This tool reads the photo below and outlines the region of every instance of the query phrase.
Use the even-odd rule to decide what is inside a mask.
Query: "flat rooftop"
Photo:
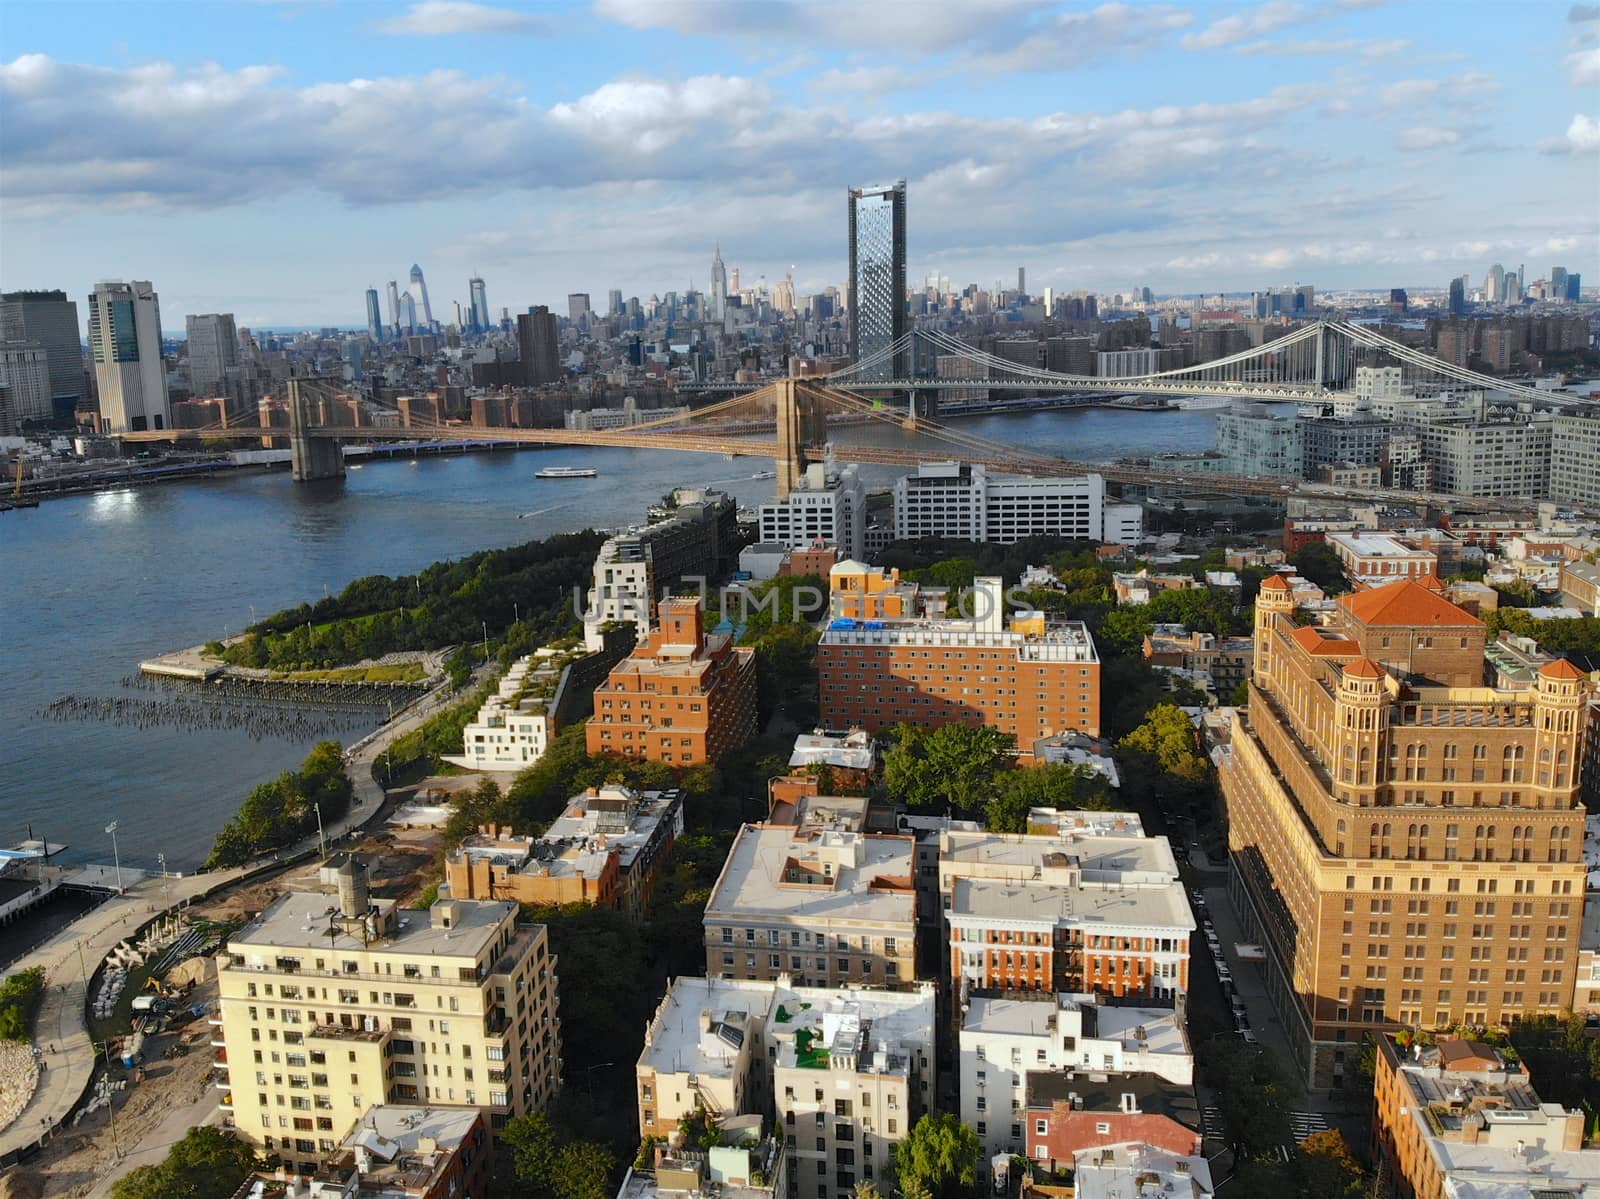
[[[1353,554],[1363,557],[1428,558],[1436,557],[1435,552],[1409,546],[1393,536],[1374,533],[1328,533],[1327,540],[1346,547]]]
[[[1174,883],[1163,887],[1124,887],[1097,885],[1075,888],[1049,882],[958,878],[952,887],[950,917],[974,916],[988,920],[1079,926],[1093,931],[1097,925],[1192,931],[1196,926],[1181,884]]]
[[[255,919],[228,938],[228,951],[246,957],[284,950],[350,952],[477,958],[493,940],[505,919],[516,912],[516,904],[506,901],[455,900],[457,917],[449,928],[433,927],[427,909],[400,909],[393,934],[369,942],[337,925],[338,899],[333,892],[292,892],[277,899]],[[375,901],[380,910],[396,908],[393,901]]]
[[[763,1024],[774,1002],[775,986],[772,982],[725,980],[685,976],[673,980],[650,1025],[638,1065],[663,1074],[695,1073],[713,1077],[730,1077],[749,1026]]]
[[[746,825],[740,829],[706,909],[705,920],[734,921],[745,915],[756,915],[910,925],[915,919],[914,840],[907,836],[837,832],[811,833],[792,826]],[[857,863],[837,865],[831,886],[789,885],[784,882],[789,864],[809,858],[820,852],[835,853],[842,862],[854,853]]]
[[[769,1043],[776,1043],[778,1067],[828,1069],[838,1067],[837,1055],[856,1054],[856,1073],[909,1074],[911,1056],[919,1047],[931,1055],[936,1004],[931,984],[914,991],[883,991],[860,988],[838,989],[802,987],[778,989],[778,1001],[766,1025]]]
[[[1023,868],[1038,867],[1047,854],[1066,854],[1076,859],[1086,881],[1164,882],[1179,879],[1176,861],[1167,838],[1129,834],[1129,821],[1137,822],[1137,815],[1122,813],[1088,813],[1082,827],[1077,826],[1075,813],[1061,813],[1060,818],[1073,824],[1059,835],[1006,834],[987,832],[974,833],[952,830],[941,853],[941,862]]]

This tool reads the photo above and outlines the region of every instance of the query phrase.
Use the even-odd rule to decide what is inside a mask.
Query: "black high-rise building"
[[[848,217],[850,269],[849,327],[853,361],[864,361],[890,348],[906,332],[906,182],[902,180],[887,187],[848,189]],[[910,354],[899,352],[859,376],[864,381],[903,378],[907,373]]]
[[[1450,280],[1448,299],[1448,310],[1452,316],[1462,316],[1465,311],[1465,290],[1463,281],[1460,277]]]
[[[558,381],[562,375],[556,316],[545,306],[541,305],[517,316],[517,329],[524,384],[533,385]]]

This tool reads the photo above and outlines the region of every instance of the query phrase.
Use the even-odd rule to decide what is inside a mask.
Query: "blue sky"
[[[189,311],[234,311],[243,325],[360,324],[364,289],[424,266],[437,315],[481,272],[493,307],[564,306],[569,290],[644,296],[706,283],[715,243],[747,283],[792,272],[802,295],[844,279],[844,188],[907,177],[910,273],[991,284],[1026,266],[1030,288],[1196,292],[1310,282],[1320,286],[1432,286],[1499,261],[1538,279],[1560,264],[1600,284],[1600,5],[1461,0],[1271,0],[1257,4],[900,0],[598,0],[567,5],[239,0],[12,3],[0,19],[0,288],[61,287],[80,299],[100,277],[153,279],[169,330]]]

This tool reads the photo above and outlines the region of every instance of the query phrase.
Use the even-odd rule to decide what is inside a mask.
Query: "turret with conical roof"
[[[1252,677],[1257,686],[1265,686],[1273,678],[1276,658],[1275,637],[1279,629],[1287,629],[1291,623],[1295,605],[1291,585],[1283,575],[1274,573],[1262,582],[1256,599],[1254,611],[1254,645]]]

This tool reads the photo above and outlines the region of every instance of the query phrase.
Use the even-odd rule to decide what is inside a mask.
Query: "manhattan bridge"
[[[711,384],[689,389],[712,400],[690,411],[613,430],[480,427],[448,421],[376,426],[334,422],[327,401],[343,393],[338,379],[291,378],[288,383],[289,427],[236,423],[121,434],[126,442],[289,437],[297,482],[343,475],[341,444],[420,440],[613,446],[772,458],[778,495],[786,495],[808,463],[830,454],[837,460],[910,466],[936,455],[1010,473],[1039,476],[1097,473],[1111,483],[1243,496],[1278,497],[1299,488],[1335,497],[1340,489],[1290,479],[1192,471],[1160,459],[1137,463],[1086,462],[975,436],[937,418],[937,395],[1033,392],[1060,397],[1059,404],[1104,403],[1104,396],[1210,396],[1316,405],[1350,389],[1358,366],[1399,367],[1405,388],[1417,396],[1478,389],[1503,397],[1498,402],[1560,410],[1593,407],[1582,397],[1491,377],[1430,356],[1347,320],[1328,320],[1308,325],[1251,349],[1194,366],[1129,377],[1081,376],[1017,364],[933,329],[917,328],[871,355],[823,376],[776,379],[765,384]],[[852,444],[837,426],[879,423],[914,430],[921,446]],[[1357,497],[1470,506],[1464,497],[1363,488]],[[969,404],[964,412],[982,411],[983,404]]]

